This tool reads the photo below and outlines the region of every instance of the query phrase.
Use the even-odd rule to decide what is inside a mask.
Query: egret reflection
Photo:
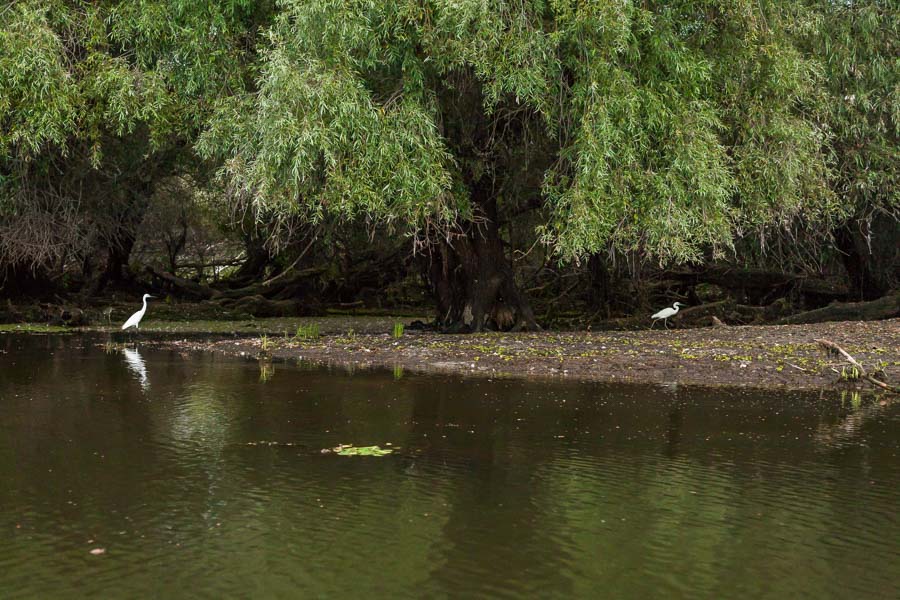
[[[143,390],[147,390],[149,387],[149,380],[147,374],[146,366],[144,360],[136,349],[124,348],[122,350],[126,363],[129,369],[138,379]]]

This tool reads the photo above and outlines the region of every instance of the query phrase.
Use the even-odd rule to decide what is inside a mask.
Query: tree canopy
[[[814,0],[664,0],[647,2],[563,0],[274,0],[23,1],[0,5],[0,229],[40,214],[61,231],[100,231],[98,213],[136,224],[155,182],[177,174],[216,195],[266,215],[312,223],[349,221],[375,223],[414,237],[424,249],[441,243],[469,273],[453,285],[471,288],[479,262],[501,258],[502,224],[528,207],[541,214],[532,233],[561,260],[577,260],[600,253],[629,252],[662,264],[698,262],[733,251],[737,240],[801,224],[827,234],[850,219],[898,213],[898,13],[894,3],[875,0],[849,3]],[[56,259],[75,249],[77,236],[59,234],[59,251],[27,256],[40,240],[0,243],[0,261]],[[129,236],[115,227],[100,237],[113,246]],[[510,287],[500,283],[494,295],[509,302]],[[490,251],[479,246],[478,237],[498,239]],[[468,238],[472,252],[460,249],[461,238]]]

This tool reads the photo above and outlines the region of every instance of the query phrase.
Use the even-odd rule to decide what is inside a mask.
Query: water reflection
[[[331,371],[278,365],[278,376],[261,381],[260,364],[142,349],[122,353],[127,362],[79,339],[14,342],[0,337],[0,483],[0,584],[1,596],[50,597],[59,586],[78,587],[81,596],[162,597],[561,597],[670,598],[791,597],[894,598],[900,528],[895,515],[900,472],[897,458],[899,405],[819,396],[476,380],[410,374]],[[342,444],[393,446],[396,454],[379,458],[324,455],[319,450]],[[153,371],[154,402],[145,402],[132,380]],[[98,545],[108,551],[95,559],[88,551]]]
[[[824,448],[840,448],[850,445],[865,445],[864,431],[866,426],[882,417],[886,411],[890,411],[893,403],[891,399],[881,399],[877,401],[863,402],[861,394],[855,391],[850,393],[850,412],[842,416],[835,422],[820,423],[815,434],[816,442]]]
[[[150,385],[147,373],[146,365],[144,360],[136,348],[134,349],[125,347],[121,350],[124,356],[126,364],[131,372],[134,374],[139,381],[142,389],[145,391],[149,389]]]
[[[266,383],[274,376],[275,370],[274,363],[270,360],[259,360],[259,379],[260,383]]]

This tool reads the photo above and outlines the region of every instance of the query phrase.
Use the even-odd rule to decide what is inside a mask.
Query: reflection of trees
[[[415,395],[407,447],[421,451],[416,460],[414,476],[429,478],[449,505],[447,517],[440,534],[440,556],[431,567],[431,584],[439,590],[452,590],[461,596],[494,591],[566,594],[567,583],[558,571],[568,555],[568,549],[560,545],[560,537],[550,524],[557,500],[548,494],[534,472],[552,458],[544,441],[551,439],[558,420],[564,422],[569,418],[551,406],[523,398],[530,384],[429,378],[419,381]],[[522,589],[525,582],[539,586]]]

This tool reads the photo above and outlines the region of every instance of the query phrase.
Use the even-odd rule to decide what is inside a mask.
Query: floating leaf
[[[357,447],[342,444],[331,449],[331,452],[343,456],[384,456],[392,453],[394,449],[388,448],[382,448],[377,445],[371,446]]]

